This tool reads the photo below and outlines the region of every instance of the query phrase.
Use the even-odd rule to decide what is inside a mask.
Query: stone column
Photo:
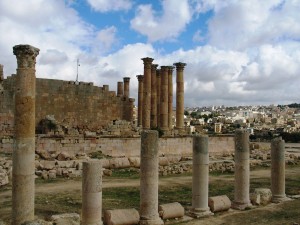
[[[142,124],[143,129],[150,129],[150,124],[151,104],[151,67],[153,60],[153,59],[148,57],[146,58],[142,58],[142,59],[144,63],[144,78],[143,95],[143,99]]]
[[[185,129],[184,128],[184,85],[183,72],[184,68],[186,65],[186,63],[179,62],[174,64],[176,67],[176,129],[181,130]]]
[[[158,165],[158,132],[153,130],[144,130],[141,134],[141,150],[140,157],[141,155],[140,174],[140,225],[159,225],[164,223],[160,218],[158,212]]]
[[[125,77],[123,78],[124,84],[124,97],[129,98],[129,87],[130,77]]]
[[[277,203],[284,201],[288,199],[286,196],[285,191],[285,141],[280,137],[273,139],[271,143],[271,184],[272,198],[272,202]]]
[[[249,134],[246,130],[240,129],[235,131],[235,154],[234,158],[235,164],[235,177],[234,196],[234,200],[232,206],[232,208],[243,210],[247,207],[251,206],[249,193],[250,189],[250,178],[249,149]]]
[[[124,94],[123,82],[118,82],[117,85],[117,95],[118,97],[122,97]]]
[[[36,58],[39,53],[39,49],[29,45],[17,45],[13,47],[13,53],[16,55],[18,68],[17,69],[15,99],[15,134],[13,154],[12,183],[12,225],[19,225],[26,221],[30,221],[34,219],[34,204],[35,182],[35,89],[36,91],[35,82],[36,84],[35,70]]]
[[[157,86],[157,127],[161,128],[160,121],[160,109],[161,93],[161,70],[159,69],[158,68],[156,72],[157,80],[156,78]]]
[[[100,160],[91,160],[83,163],[82,186],[82,210],[81,225],[99,225],[103,224],[102,221],[102,166]]]
[[[144,76],[142,75],[138,75],[136,76],[138,80],[138,126],[142,126],[142,120],[143,104],[143,80]]]
[[[151,71],[151,112],[150,127],[152,128],[156,128],[157,126],[157,84],[156,73],[156,69],[158,65],[156,64],[152,64]]]
[[[209,170],[209,164],[208,141],[209,139],[207,135],[201,136],[193,136],[193,172],[192,195],[192,208],[190,212],[191,216],[192,216],[197,218],[207,216],[212,214],[208,206],[208,202]]]
[[[4,79],[3,66],[4,65],[0,64],[0,81],[1,83]]]
[[[169,66],[168,69],[168,121],[169,129],[171,130],[173,127],[172,114],[173,116],[173,75],[172,77],[173,70],[173,66]]]
[[[168,68],[169,70],[168,66],[161,66],[161,83],[160,108],[160,126],[161,130],[166,131],[169,129],[168,118]]]

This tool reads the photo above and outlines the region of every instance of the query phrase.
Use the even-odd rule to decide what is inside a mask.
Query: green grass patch
[[[134,168],[131,168],[127,169],[114,169],[111,177],[114,178],[126,178],[135,179],[139,179],[140,175],[139,170]]]

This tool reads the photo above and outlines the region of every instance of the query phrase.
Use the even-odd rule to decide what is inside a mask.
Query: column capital
[[[178,70],[183,70],[186,65],[186,63],[178,62],[173,64],[173,65],[177,67],[175,68]]]
[[[18,68],[34,68],[36,63],[36,58],[39,53],[40,50],[39,49],[29,45],[17,45],[13,47],[13,52],[17,59]]]
[[[168,67],[170,66],[161,66],[161,71],[163,71],[167,70],[167,72],[169,68]]]
[[[158,64],[152,64],[151,67],[151,69],[156,70],[158,66]]]
[[[174,68],[174,66],[168,66],[168,71],[172,73]]]
[[[144,64],[151,64],[152,63],[154,59],[149,57],[144,57],[146,58],[141,58],[142,61],[143,59]]]
[[[123,77],[124,82],[129,82],[130,81],[130,77]]]
[[[144,77],[143,75],[136,75],[136,76],[138,80],[138,81],[142,82]]]

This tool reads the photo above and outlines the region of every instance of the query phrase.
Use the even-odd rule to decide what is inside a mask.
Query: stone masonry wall
[[[105,88],[94,86],[93,83],[80,82],[77,86],[74,82],[68,81],[45,79],[41,79],[37,78],[36,83],[36,125],[48,115],[53,115],[56,121],[68,127],[74,127],[80,129],[87,129],[91,131],[98,131],[107,126],[108,123],[114,120],[126,120],[131,121],[132,119],[133,104],[134,100],[123,96],[117,98],[115,91],[109,91],[106,85]],[[13,75],[3,80],[1,85],[3,89],[0,94],[0,120],[0,137],[4,135],[12,135],[11,130],[13,110],[14,110],[14,88],[15,76]]]
[[[65,152],[70,155],[74,155],[82,153],[88,154],[94,152],[101,151],[103,155],[114,157],[140,157],[140,137],[132,138],[121,138],[105,137],[85,138],[82,136],[66,136],[63,138],[48,138],[40,136],[36,138],[36,151],[41,152],[45,151],[51,154],[57,155],[61,152]],[[159,156],[165,156],[173,155],[182,156],[192,156],[192,137],[178,137],[174,138],[159,138]],[[210,155],[217,155],[230,154],[234,152],[234,136],[215,136],[209,138],[209,151]],[[12,153],[13,139],[11,138],[2,138],[0,141],[0,152],[5,153]]]

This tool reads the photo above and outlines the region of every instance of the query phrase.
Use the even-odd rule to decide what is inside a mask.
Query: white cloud
[[[132,1],[130,0],[86,0],[95,11],[104,12],[112,11],[129,10],[132,6]]]
[[[192,15],[190,7],[187,0],[176,1],[172,0],[163,0],[162,3],[162,13],[154,11],[151,4],[143,5],[139,5],[136,14],[135,18],[131,20],[131,27],[138,32],[148,37],[148,41],[152,42],[160,40],[171,40],[177,37],[185,28],[187,24],[191,21]]]

